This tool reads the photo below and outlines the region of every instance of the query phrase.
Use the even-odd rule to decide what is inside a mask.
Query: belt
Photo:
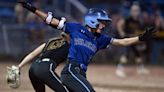
[[[56,66],[59,65],[55,60],[48,58],[42,58],[38,59],[38,62],[50,62],[50,61],[56,64]]]
[[[51,60],[48,58],[44,58],[40,60],[44,62],[49,62]]]
[[[79,66],[80,68],[86,72],[87,70],[87,66],[85,64],[81,64],[75,61],[69,61],[70,64],[71,62],[71,64]]]

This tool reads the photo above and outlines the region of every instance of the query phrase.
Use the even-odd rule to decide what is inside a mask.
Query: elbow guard
[[[66,21],[66,18],[64,17],[62,17],[61,20],[60,20],[58,25],[57,28],[58,29],[60,30],[63,29],[64,25]]]
[[[63,29],[64,25],[66,21],[66,18],[62,17],[57,26],[52,25],[51,22],[53,18],[52,12],[48,12],[48,15],[45,21],[46,23],[47,24],[51,26],[60,30]]]
[[[53,18],[52,12],[48,12],[48,15],[45,21],[47,23],[45,24],[50,24]]]

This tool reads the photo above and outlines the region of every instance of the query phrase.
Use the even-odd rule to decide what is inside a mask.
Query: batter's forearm
[[[40,17],[43,21],[46,21],[46,19],[48,16],[48,14],[41,11],[37,9],[35,12],[36,15]],[[51,25],[56,26],[59,24],[59,20],[55,18],[52,18]]]
[[[60,21],[52,16],[52,14],[50,11],[48,14],[42,11],[37,9],[36,7],[31,5],[30,3],[24,2],[19,2],[23,7],[32,12],[38,16],[45,22],[51,26],[57,28],[58,27],[60,23],[59,24]]]
[[[150,27],[146,28],[146,30],[144,31],[145,32],[140,35],[136,37],[127,38],[121,39],[114,39],[112,42],[113,45],[119,45],[126,46],[134,44],[138,42],[146,41],[152,39],[155,32],[156,32],[155,27]]]
[[[46,19],[48,14],[41,11],[37,9],[35,12],[36,15],[39,16],[44,22]]]
[[[112,42],[113,45],[120,46],[126,46],[134,44],[139,42],[139,37],[138,36],[136,37],[127,38],[121,39],[114,39]]]
[[[126,46],[135,44],[139,42],[139,37],[132,37],[130,38],[124,38],[123,41],[124,39],[123,45]]]

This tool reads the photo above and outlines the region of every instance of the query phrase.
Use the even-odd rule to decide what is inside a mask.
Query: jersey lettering
[[[83,46],[89,49],[94,52],[98,51],[97,50],[97,49],[96,45],[86,40],[79,38],[74,38],[75,45],[78,45]]]

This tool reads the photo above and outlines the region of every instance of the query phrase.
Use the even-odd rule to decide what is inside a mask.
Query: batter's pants
[[[74,92],[95,92],[93,88],[89,82],[88,82],[86,78],[86,74],[84,70],[82,69],[81,68],[79,64],[75,62],[71,62],[71,63],[66,64],[64,68],[61,73],[61,80],[64,85],[66,85],[69,90],[69,91]]]

